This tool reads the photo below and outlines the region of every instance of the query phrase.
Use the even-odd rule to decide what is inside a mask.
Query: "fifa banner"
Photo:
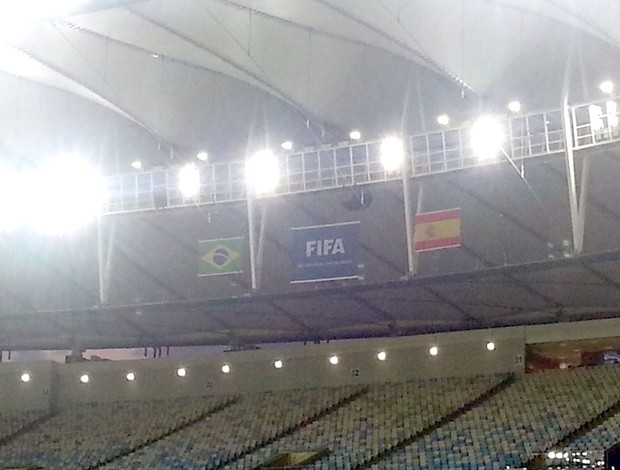
[[[460,208],[454,209],[432,212],[418,214],[415,219],[414,241],[415,251],[420,252],[460,246],[461,222],[461,217]]]
[[[306,227],[292,228],[293,242],[293,258],[294,266],[292,283],[353,279],[359,278],[358,252],[359,248],[359,232],[360,222],[356,222]]]
[[[245,249],[244,237],[236,237],[234,238],[226,238],[220,239],[199,241],[200,260],[199,269],[199,276],[205,276],[224,275],[243,272],[243,256]]]

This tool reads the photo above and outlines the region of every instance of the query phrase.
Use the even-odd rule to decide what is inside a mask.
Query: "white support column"
[[[254,195],[250,189],[248,189],[247,200],[248,224],[248,238],[250,261],[251,293],[257,292],[257,283],[256,260],[255,230],[254,211]]]
[[[414,245],[414,231],[410,195],[410,179],[409,170],[411,166],[411,160],[406,156],[405,161],[406,159],[402,172],[402,185],[403,189],[404,211],[406,238],[408,266],[407,277],[413,277],[415,274],[416,267]]]
[[[262,283],[262,270],[264,258],[265,233],[266,227],[266,223],[268,208],[268,204],[263,203],[261,209],[261,216],[259,234],[257,246],[256,268],[257,272],[256,275],[257,281],[256,290],[260,290]]]
[[[108,303],[107,294],[108,290],[107,286],[106,251],[104,247],[103,226],[103,216],[99,216],[97,220],[97,246],[98,268],[98,282],[99,300],[98,298],[99,305],[104,305]]]
[[[563,101],[563,125],[565,137],[565,157],[569,203],[573,249],[575,254],[580,253],[582,245],[582,240],[579,235],[581,231],[580,226],[579,204],[577,191],[574,152],[573,136],[567,94],[565,94]]]

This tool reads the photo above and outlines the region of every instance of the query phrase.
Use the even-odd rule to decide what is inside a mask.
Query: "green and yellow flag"
[[[243,272],[243,255],[245,248],[244,237],[236,237],[234,238],[228,238],[212,240],[205,240],[199,241],[200,255],[199,276],[204,276],[223,275]]]

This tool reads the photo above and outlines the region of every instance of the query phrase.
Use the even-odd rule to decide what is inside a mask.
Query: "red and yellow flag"
[[[461,217],[460,208],[418,214],[415,219],[414,246],[416,252],[427,251],[460,246]]]

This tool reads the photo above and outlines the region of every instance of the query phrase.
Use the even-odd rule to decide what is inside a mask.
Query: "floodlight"
[[[429,348],[429,354],[432,356],[437,356],[439,351],[437,346],[433,346]]]
[[[271,151],[267,150],[263,150],[258,152],[247,160],[245,169],[246,173],[246,184],[257,194],[264,194],[274,191],[278,183],[280,172],[277,159]]]
[[[222,373],[227,374],[229,374],[231,371],[231,367],[227,364],[223,364],[221,368]]]
[[[197,159],[201,161],[205,162],[208,160],[209,154],[205,151],[200,151],[196,156]]]
[[[404,149],[402,140],[395,136],[391,136],[384,139],[380,147],[380,160],[386,172],[394,172],[401,168],[404,162]]]
[[[34,199],[26,175],[18,173],[13,174],[6,172],[0,172],[0,232],[12,230],[24,225],[30,208],[34,203]]]
[[[609,94],[613,93],[614,89],[614,83],[610,80],[604,80],[599,86],[600,91],[601,91],[606,94]]]
[[[613,127],[617,127],[619,123],[618,108],[618,104],[614,101],[606,101],[606,110],[608,121],[609,126]]]
[[[548,458],[553,460],[554,459],[556,458],[556,452],[554,451],[549,451],[547,457],[548,455]]]
[[[486,349],[489,351],[494,351],[496,347],[495,343],[493,342],[487,342],[486,345]]]
[[[89,375],[88,374],[84,374],[80,376],[80,381],[82,384],[86,384],[89,383],[90,379]]]
[[[504,137],[501,125],[493,118],[489,116],[483,116],[475,122],[471,129],[471,145],[475,156],[482,161],[495,159],[502,146]]]
[[[187,373],[187,372],[186,368],[182,367],[178,368],[180,369],[177,369],[176,373],[178,377],[182,378],[186,377]]]
[[[339,362],[339,357],[336,355],[331,355],[329,359],[329,363],[332,365],[337,365]]]
[[[134,372],[128,372],[126,375],[126,380],[129,381],[134,381],[136,378],[136,376]]]
[[[349,138],[352,140],[360,140],[361,138],[361,132],[358,130],[352,130],[349,134]]]
[[[509,111],[516,114],[520,112],[521,110],[521,103],[517,100],[512,100],[508,105],[508,107]]]
[[[133,160],[130,165],[131,165],[132,168],[136,170],[140,170],[142,167],[142,162],[139,160]]]
[[[443,126],[447,126],[450,122],[450,119],[448,115],[446,114],[442,114],[437,117],[437,123]]]
[[[21,376],[20,378],[22,382],[27,383],[31,381],[31,376],[28,372],[24,372]]]
[[[274,367],[277,369],[281,369],[283,366],[283,361],[279,359],[278,359],[274,361]]]
[[[198,195],[200,190],[200,170],[192,162],[182,167],[179,173],[179,189],[184,198],[187,199],[192,198]]]
[[[590,105],[588,108],[589,119],[590,121],[590,126],[593,132],[599,131],[604,128],[603,113],[601,106],[595,105]]]
[[[377,353],[377,358],[378,360],[383,362],[384,361],[387,359],[387,355],[386,351],[381,351]]]
[[[102,211],[105,181],[96,169],[90,167],[83,161],[76,157],[69,156],[49,161],[28,177],[31,192],[29,196],[28,207],[25,208],[29,218],[26,222],[43,233],[58,234],[71,232],[90,222],[100,215]]]
[[[0,26],[3,30],[1,34],[6,35],[5,27],[8,27],[9,31],[14,31],[19,27],[23,27],[29,23],[43,19],[60,16],[69,13],[88,0],[16,0],[0,2]]]
[[[281,143],[281,148],[285,150],[290,151],[293,149],[293,142],[291,141],[285,141]]]

